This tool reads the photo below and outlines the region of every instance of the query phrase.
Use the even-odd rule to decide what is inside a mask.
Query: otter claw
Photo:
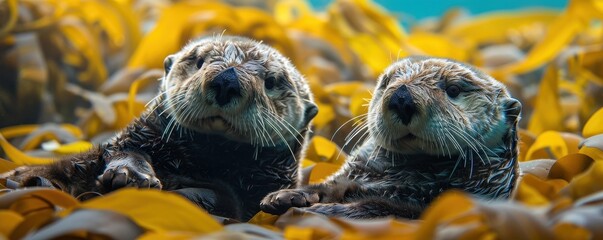
[[[161,188],[161,184],[159,180],[153,175],[149,173],[144,173],[131,168],[128,166],[117,166],[119,167],[111,168],[107,169],[99,178],[103,186],[110,191],[125,187],[150,188]]]
[[[162,186],[160,182],[156,177],[151,165],[144,159],[142,157],[135,154],[124,153],[122,156],[118,156],[111,160],[104,173],[99,176],[99,180],[104,187],[109,191],[111,191],[125,187],[150,188],[157,188],[161,189]]]
[[[265,197],[260,204],[261,210],[268,213],[278,215],[282,214],[292,207],[308,207],[315,203],[319,202],[319,198],[317,193],[305,192],[304,190],[294,189],[287,189],[274,192]]]

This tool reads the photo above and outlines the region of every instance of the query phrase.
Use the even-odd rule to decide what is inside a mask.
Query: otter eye
[[[460,93],[461,92],[461,88],[459,86],[455,85],[451,85],[446,88],[446,92],[449,97],[453,98],[457,97]]]
[[[274,77],[268,77],[267,79],[266,77],[264,84],[265,82],[265,88],[269,90],[273,89],[276,83],[276,78]]]
[[[204,60],[205,59],[201,58],[197,61],[196,65],[197,69],[199,69],[203,66],[204,62]]]

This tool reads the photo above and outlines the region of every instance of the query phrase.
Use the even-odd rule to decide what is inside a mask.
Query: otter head
[[[521,105],[518,100],[511,98],[504,85],[487,75],[472,67],[447,59],[416,57],[410,57],[394,63],[380,76],[369,107],[368,121],[371,133],[378,145],[390,151],[405,154],[423,154],[453,157],[474,153],[488,156],[505,154],[510,151],[516,154],[516,144],[517,140],[516,127]]]
[[[220,37],[203,38],[190,43],[179,52],[166,58],[164,62],[165,74],[161,87],[167,111],[179,125],[187,129],[202,133],[217,134],[233,140],[250,143],[259,146],[273,146],[284,142],[289,143],[306,133],[310,120],[317,114],[317,108],[313,101],[308,85],[301,75],[288,60],[273,48],[249,39],[237,37]]]

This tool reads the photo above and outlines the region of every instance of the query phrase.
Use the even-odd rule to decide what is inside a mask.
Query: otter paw
[[[320,198],[318,193],[297,189],[286,189],[271,193],[268,195],[261,201],[260,206],[261,210],[268,213],[278,215],[285,213],[289,208],[294,207],[306,207],[310,206],[315,203],[319,202]]]
[[[133,154],[129,154],[125,156],[118,156],[111,160],[107,166],[103,174],[99,175],[99,180],[104,187],[109,191],[110,191],[125,187],[152,188],[156,188],[161,189],[162,187],[160,180],[156,177],[151,165],[146,160],[140,156],[137,156]]]
[[[5,173],[0,174],[0,179],[5,179],[8,188],[15,189],[21,187],[35,187],[33,186],[42,187],[55,187],[49,179],[46,173],[44,166],[22,166],[15,169]]]

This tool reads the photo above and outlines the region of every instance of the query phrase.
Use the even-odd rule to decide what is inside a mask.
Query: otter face
[[[288,143],[307,128],[311,119],[317,114],[317,108],[313,101],[308,85],[301,75],[286,58],[272,48],[252,40],[236,37],[215,37],[200,39],[189,44],[179,52],[166,58],[164,62],[165,68],[165,76],[162,83],[161,92],[165,94],[167,111],[178,124],[188,129],[203,133],[220,134],[233,140],[251,143],[258,146],[273,146],[284,141]]]
[[[410,57],[393,64],[380,76],[369,107],[368,121],[371,133],[377,144],[391,151],[406,154],[425,154],[445,156],[462,156],[468,152],[490,155],[491,150],[510,143],[506,140],[510,134],[514,134],[517,119],[521,109],[520,102],[512,98],[501,83],[474,68],[446,59]]]

